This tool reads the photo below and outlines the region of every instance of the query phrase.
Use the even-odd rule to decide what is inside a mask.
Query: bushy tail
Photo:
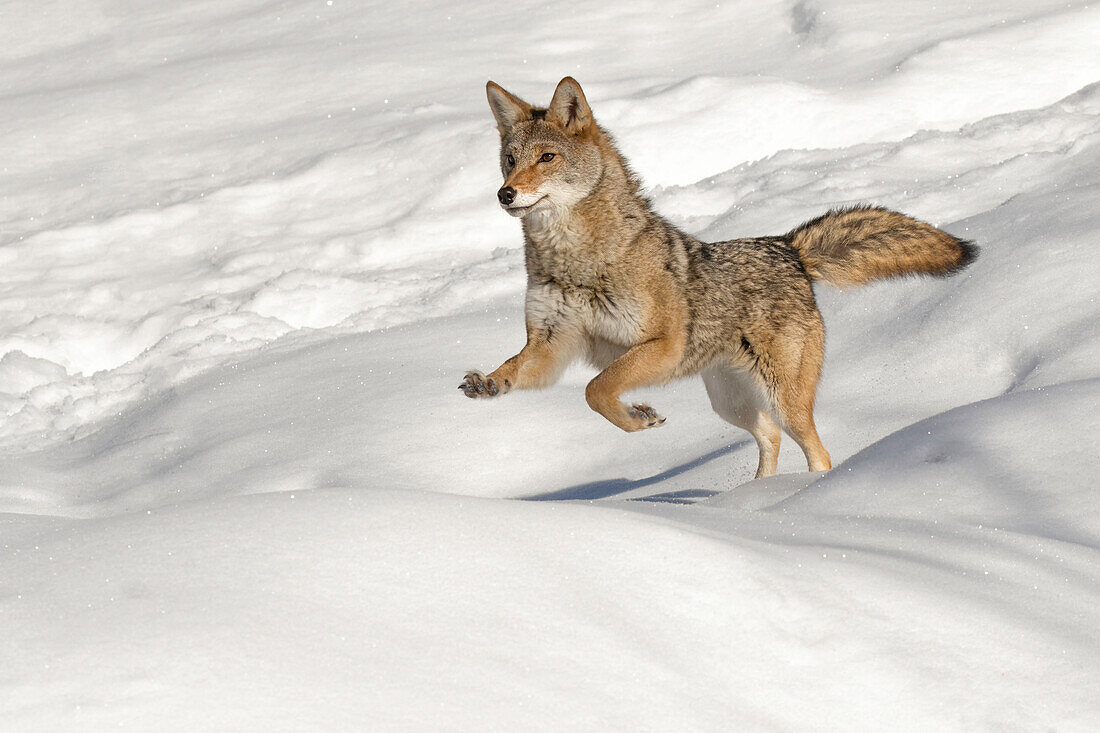
[[[971,263],[978,256],[979,248],[971,242],[959,239],[930,225],[893,211],[875,207],[859,207],[831,211],[792,230],[786,237],[798,251],[807,271],[813,280],[822,280],[839,287],[859,285],[875,280],[914,274],[928,274],[942,277],[956,273]]]

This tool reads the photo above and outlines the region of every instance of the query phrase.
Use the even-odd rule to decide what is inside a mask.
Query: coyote
[[[496,397],[515,389],[536,389],[551,385],[570,362],[583,356],[600,371],[584,390],[588,405],[624,432],[661,426],[666,420],[646,403],[624,404],[619,396],[635,389],[701,373],[713,409],[721,418],[751,433],[759,445],[758,478],[775,474],[782,428],[798,443],[812,472],[831,468],[830,457],[820,441],[812,415],[824,351],[824,328],[812,286],[818,280],[842,287],[910,274],[951,275],[973,262],[979,247],[927,224],[883,208],[862,206],[831,211],[783,235],[705,243],[677,229],[652,210],[636,177],[606,132],[596,123],[580,85],[569,76],[561,80],[547,108],[532,106],[491,81],[487,85],[488,100],[500,134],[500,163],[505,182],[496,195],[503,210],[522,221],[528,279],[525,308],[527,344],[490,374],[470,370],[459,387],[470,398]]]

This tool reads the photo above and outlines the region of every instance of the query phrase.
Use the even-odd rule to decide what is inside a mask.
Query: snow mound
[[[1100,7],[1050,0],[971,4],[846,2],[489,5],[228,2],[198,4],[0,3],[0,513],[0,720],[16,730],[553,729],[1094,730],[1100,728],[1100,514],[1091,478],[1099,471],[1100,317],[1096,232],[1100,230]],[[750,482],[757,451],[749,437],[713,416],[697,379],[643,392],[670,420],[660,431],[622,435],[588,410],[582,393],[591,371],[574,366],[553,389],[480,404],[456,391],[464,370],[496,366],[522,346],[524,277],[519,226],[496,209],[496,137],[482,91],[488,77],[541,104],[565,73],[581,79],[595,112],[645,179],[657,209],[705,240],[783,232],[830,207],[873,202],[910,213],[982,245],[982,256],[961,276],[817,292],[829,336],[816,416],[835,469],[808,475],[800,450],[784,440],[778,476]]]

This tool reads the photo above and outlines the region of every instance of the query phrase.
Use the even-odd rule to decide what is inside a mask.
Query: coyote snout
[[[553,383],[568,363],[582,357],[601,370],[584,392],[589,406],[622,430],[632,431],[661,426],[665,419],[647,404],[626,405],[619,397],[635,389],[701,373],[713,409],[727,421],[752,433],[759,446],[757,477],[775,474],[781,429],[789,433],[803,450],[811,470],[830,469],[830,459],[818,436],[812,415],[824,351],[824,328],[812,288],[814,280],[844,287],[907,274],[951,275],[974,261],[979,248],[927,224],[877,206],[834,210],[782,235],[704,244],[654,213],[636,178],[606,132],[596,123],[580,85],[568,76],[560,81],[548,108],[534,107],[489,81],[486,93],[500,133],[503,185],[496,194],[502,208],[522,220],[528,281],[525,313],[527,341],[522,350],[490,374],[469,371],[460,387],[469,398],[495,397],[516,389],[542,388]]]
[[[545,200],[547,196],[537,191],[533,192],[521,193],[511,186],[505,186],[499,190],[497,196],[502,208],[513,217],[524,217],[534,209],[535,205]]]

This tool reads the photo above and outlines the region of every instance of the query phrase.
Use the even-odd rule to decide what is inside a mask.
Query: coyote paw
[[[630,417],[639,423],[638,429],[658,427],[664,424],[666,418],[659,415],[653,408],[646,404],[633,404],[629,411]]]
[[[495,380],[478,371],[474,370],[467,373],[463,381],[458,387],[468,398],[475,398],[494,397],[507,391],[507,382],[503,385],[498,384]]]

